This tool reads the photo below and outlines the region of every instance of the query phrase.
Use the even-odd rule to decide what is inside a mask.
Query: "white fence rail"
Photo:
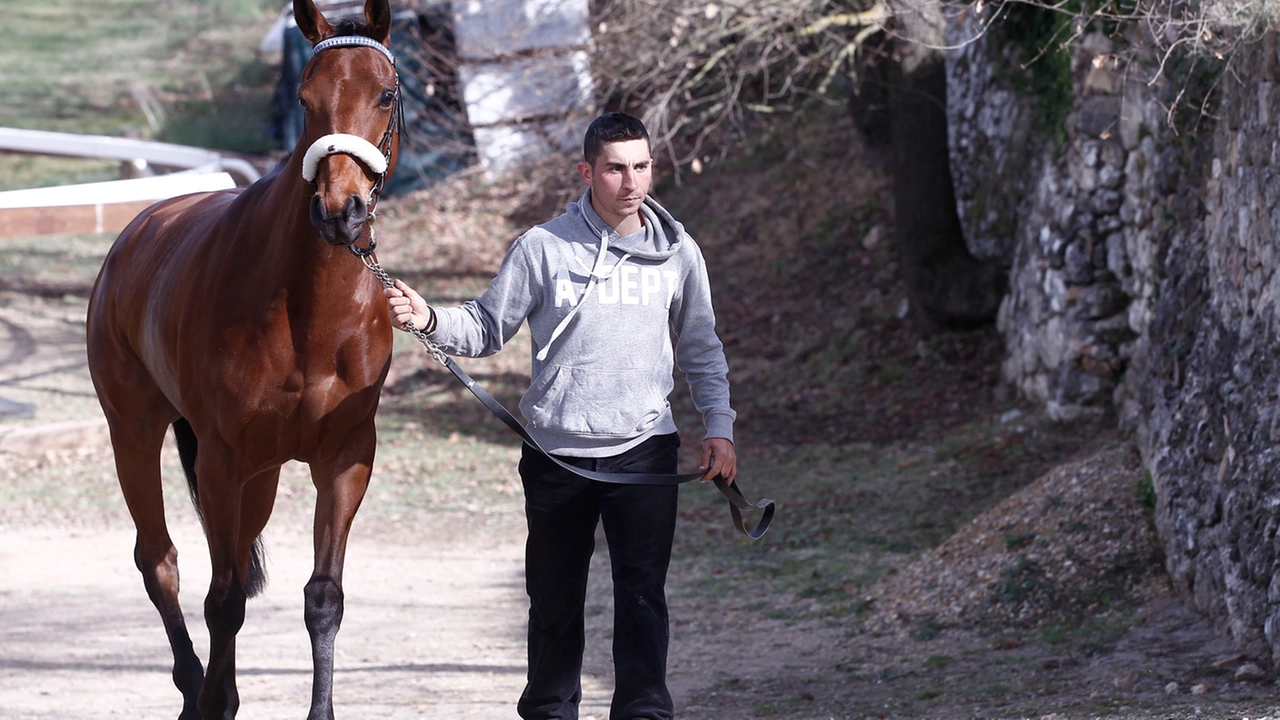
[[[122,180],[17,190],[0,192],[0,209],[33,208],[141,202],[150,202],[190,193],[235,188],[236,184],[231,175],[225,172],[202,173],[180,172],[166,175]]]
[[[0,192],[0,238],[46,235],[118,232],[142,210],[156,201],[188,193],[235,188],[238,182],[248,185],[260,178],[260,172],[248,161],[201,148],[124,138],[10,128],[0,128],[0,152],[5,152],[111,160],[130,165],[136,172],[159,168],[178,171],[166,174],[111,181]]]
[[[247,185],[257,180],[261,175],[252,164],[240,158],[228,157],[211,150],[174,144],[125,138],[11,128],[0,128],[0,151],[112,160],[171,169],[217,171],[223,171],[239,177]]]

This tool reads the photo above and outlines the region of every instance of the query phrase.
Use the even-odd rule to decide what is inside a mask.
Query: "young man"
[[[533,349],[531,386],[519,404],[530,434],[545,451],[578,468],[615,473],[675,473],[679,440],[667,398],[673,387],[673,362],[683,370],[706,427],[699,468],[705,482],[720,474],[731,483],[737,471],[726,361],[717,335],[706,268],[700,250],[680,224],[648,195],[653,165],[648,134],[637,117],[611,112],[596,119],[588,129],[577,171],[588,189],[557,218],[530,230],[513,243],[496,278],[482,296],[453,309],[433,309],[402,281],[385,291],[395,326],[411,321],[450,354],[475,357],[496,353],[528,319]],[[615,601],[613,655],[616,674],[611,720],[660,720],[674,716],[665,676],[669,633],[664,587],[672,549],[678,494],[677,486],[599,483],[574,475],[526,444],[519,464],[527,512],[526,587],[530,600],[528,681],[517,708],[525,720],[576,720],[581,693],[585,590],[597,523],[602,523],[609,548]]]

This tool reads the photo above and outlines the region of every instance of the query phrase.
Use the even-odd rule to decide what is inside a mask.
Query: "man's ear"
[[[585,184],[589,187],[592,185],[592,167],[589,163],[582,161],[577,164],[577,172]]]

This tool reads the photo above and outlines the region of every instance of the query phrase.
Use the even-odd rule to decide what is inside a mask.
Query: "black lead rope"
[[[586,479],[615,484],[644,485],[676,485],[702,478],[702,473],[661,474],[653,473],[607,473],[580,468],[566,463],[541,448],[537,442],[508,410],[472,378],[451,358],[445,356],[443,363],[463,385],[495,415],[532,447],[564,469]],[[766,497],[754,503],[746,499],[736,484],[728,483],[718,474],[714,479],[715,485],[730,503],[730,511],[734,525],[742,534],[754,540],[763,536],[771,523],[775,510],[775,503]],[[747,527],[742,514],[760,512],[760,518],[751,529]]]
[[[472,378],[450,357],[422,331],[411,323],[406,323],[405,328],[478,399],[496,416],[527,443],[562,468],[583,478],[606,483],[640,485],[679,485],[702,477],[701,473],[666,474],[644,473],[608,473],[583,469],[566,463],[544,450],[517,419],[498,401]],[[736,483],[731,484],[718,474],[713,481],[716,487],[729,502],[732,520],[738,531],[754,540],[763,536],[770,525],[775,512],[775,502],[765,497],[756,503],[747,500]],[[385,287],[394,287],[394,282],[370,253],[355,253]],[[743,517],[743,513],[749,514],[760,513],[758,521],[749,530]]]

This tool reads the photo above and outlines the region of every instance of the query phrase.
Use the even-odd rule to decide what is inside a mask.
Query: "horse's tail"
[[[172,426],[178,451],[193,505],[203,526],[204,519],[199,499],[199,494],[195,468],[198,442],[195,434],[188,421],[181,417]],[[247,597],[255,597],[265,588],[267,579],[262,538],[258,536],[255,540],[251,549],[250,570],[244,581],[244,589]]]

